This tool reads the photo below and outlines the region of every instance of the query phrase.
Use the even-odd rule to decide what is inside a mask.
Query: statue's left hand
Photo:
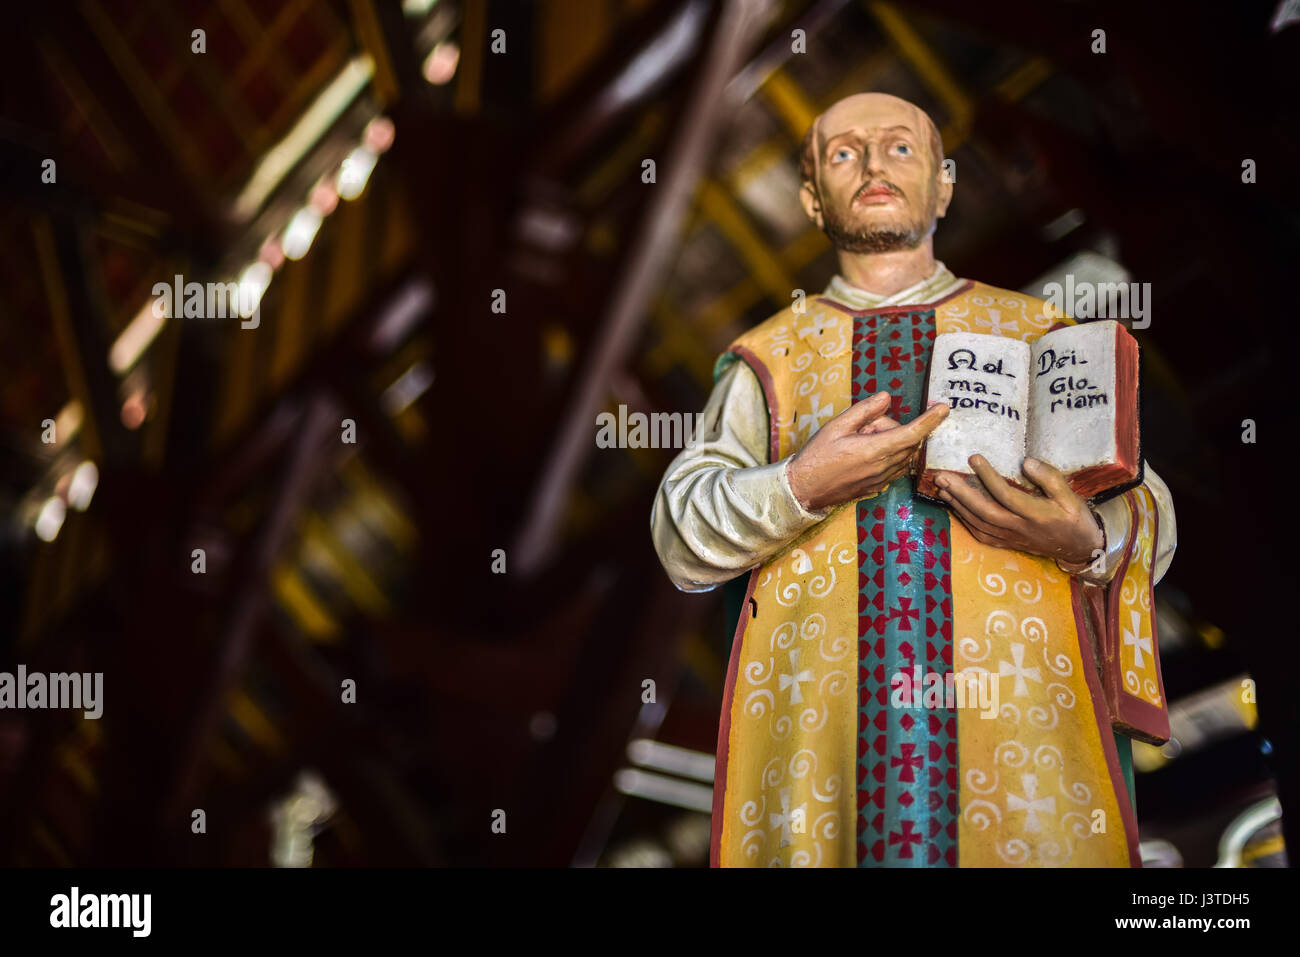
[[[966,477],[953,472],[940,472],[936,477],[940,497],[979,542],[1055,559],[1074,565],[1092,561],[1104,545],[1104,533],[1085,501],[1070,488],[1063,474],[1054,467],[1033,458],[1026,458],[1022,469],[1024,473],[1044,494],[1030,494],[1014,487],[999,475],[982,455],[974,455],[968,460],[988,494],[968,484]]]

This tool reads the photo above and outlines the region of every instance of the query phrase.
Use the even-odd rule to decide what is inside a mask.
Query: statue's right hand
[[[886,484],[906,474],[909,460],[928,436],[944,419],[950,410],[946,402],[936,403],[906,425],[899,425],[884,414],[890,406],[890,393],[881,391],[872,397],[854,404],[820,428],[794,457],[788,471],[790,486],[799,502],[812,511],[855,500],[877,492]]]

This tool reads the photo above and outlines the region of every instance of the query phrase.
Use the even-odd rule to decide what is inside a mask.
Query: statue
[[[652,535],[663,565],[680,590],[705,591],[750,570],[748,590],[732,648],[719,731],[711,857],[713,866],[1139,866],[1129,737],[1160,743],[1169,736],[1151,590],[1172,561],[1176,530],[1169,490],[1147,463],[1142,484],[1092,507],[1049,465],[1026,458],[1021,492],[973,455],[978,482],[947,472],[939,477],[941,505],[914,494],[919,446],[950,411],[942,402],[922,411],[925,368],[936,333],[963,331],[1031,340],[1070,321],[1041,299],[955,277],[933,254],[933,233],[953,194],[938,132],[924,111],[894,96],[862,93],[839,101],[817,118],[804,144],[800,201],[836,246],[839,270],[820,297],[796,303],[739,337],[718,361],[700,435],[668,467],[651,512]]]

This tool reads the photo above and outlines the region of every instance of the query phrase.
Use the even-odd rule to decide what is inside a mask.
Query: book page
[[[1039,338],[1032,346],[1033,375],[1031,385],[1029,428],[1026,444],[1027,454],[1045,461],[1067,474],[1086,467],[1116,463],[1118,456],[1116,440],[1116,321],[1106,320],[1062,328]]]
[[[968,456],[982,454],[997,472],[1007,478],[1019,477],[1024,455],[1028,411],[1030,346],[1021,340],[989,335],[962,332],[938,334],[934,342],[927,399],[947,402],[953,410],[930,436],[926,448],[925,467],[971,474]]]

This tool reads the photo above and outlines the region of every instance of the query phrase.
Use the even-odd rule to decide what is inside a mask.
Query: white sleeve
[[[756,374],[744,361],[736,361],[720,376],[699,419],[699,434],[670,464],[659,487],[651,513],[651,530],[655,548],[669,577],[682,592],[708,591],[761,563],[808,528],[825,519],[833,509],[810,511],[800,504],[790,489],[787,473],[789,458],[769,465],[769,426],[766,402]]]
[[[1079,575],[1084,580],[1098,584],[1105,584],[1113,578],[1121,557],[1127,549],[1132,524],[1126,496],[1117,496],[1097,506],[1094,510],[1102,520],[1106,541],[1105,554],[1095,570],[1091,566]],[[1144,459],[1144,484],[1152,494],[1156,504],[1159,518],[1157,551],[1152,564],[1152,584],[1158,583],[1171,563],[1176,544],[1177,535],[1176,522],[1171,495],[1166,484]]]
[[[1156,504],[1158,516],[1158,533],[1157,550],[1152,563],[1152,581],[1153,585],[1159,582],[1166,572],[1171,563],[1177,543],[1177,526],[1171,494],[1166,484],[1146,463],[1144,482],[1152,494]]]

